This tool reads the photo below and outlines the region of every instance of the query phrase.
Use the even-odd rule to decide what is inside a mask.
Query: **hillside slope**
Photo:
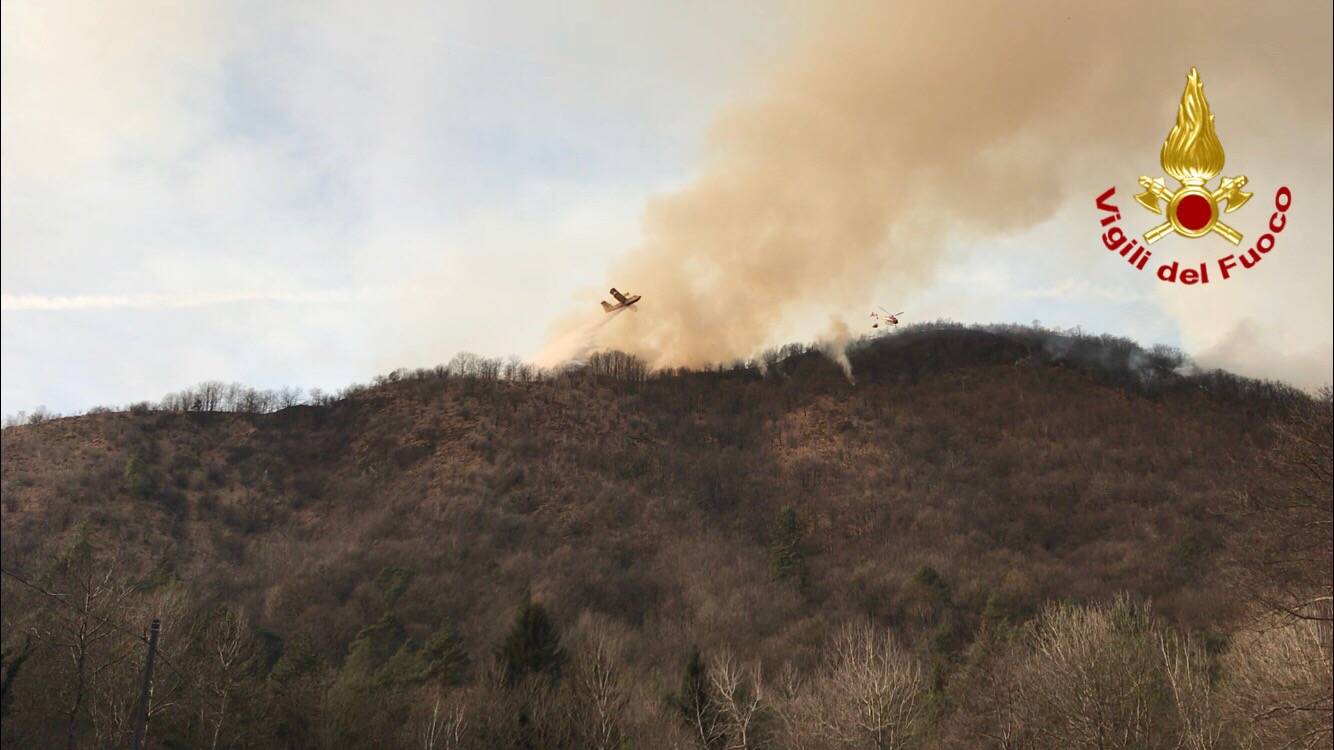
[[[1092,601],[1127,592],[1183,628],[1217,630],[1238,612],[1215,568],[1224,530],[1214,513],[1230,492],[1254,478],[1239,457],[1267,448],[1267,420],[1301,397],[1283,388],[1221,376],[1181,377],[1170,353],[1148,354],[1121,342],[1014,329],[981,330],[942,326],[909,330],[853,349],[854,385],[816,351],[788,350],[767,367],[615,378],[588,369],[524,383],[433,372],[392,376],[331,403],[270,413],[106,413],[3,430],[4,567],[36,574],[82,521],[144,581],[181,580],[200,604],[241,609],[277,643],[308,640],[332,670],[385,607],[382,570],[405,570],[406,589],[391,605],[407,636],[420,643],[448,622],[476,666],[491,657],[526,590],[567,630],[592,617],[629,633],[626,659],[656,695],[672,690],[691,646],[808,669],[838,625],[863,618],[890,627],[930,658],[943,681],[990,619],[1026,619],[1049,600]],[[782,518],[796,517],[800,576],[775,563]]]

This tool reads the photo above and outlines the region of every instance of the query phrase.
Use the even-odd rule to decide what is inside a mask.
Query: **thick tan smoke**
[[[793,55],[765,74],[751,98],[722,113],[709,136],[708,158],[695,182],[650,202],[643,218],[643,242],[611,270],[606,284],[645,295],[638,315],[624,315],[598,332],[597,345],[638,353],[656,366],[696,365],[752,356],[793,311],[870,309],[873,288],[907,296],[940,269],[951,239],[985,237],[1020,230],[1049,217],[1068,200],[1089,200],[1114,180],[1131,187],[1138,170],[1156,174],[1158,146],[1169,128],[1186,71],[1199,64],[1205,84],[1298,86],[1272,51],[1285,45],[1327,75],[1328,33],[1308,30],[1330,13],[1316,4],[1271,11],[1239,3],[1094,5],[1059,3],[873,3],[821,5],[806,15],[807,34]],[[596,322],[597,310],[558,322],[553,340]],[[1328,85],[1321,96],[1296,105],[1312,117],[1328,119]],[[1052,253],[1090,254],[1095,228]],[[1246,112],[1220,116],[1223,139],[1243,128]]]

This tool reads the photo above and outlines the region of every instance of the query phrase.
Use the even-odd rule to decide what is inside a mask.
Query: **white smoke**
[[[839,366],[850,383],[855,384],[855,380],[847,351],[852,335],[848,325],[841,317],[835,316],[831,319],[829,327],[819,339],[818,344],[823,353]]]
[[[1264,166],[1310,195],[1327,183],[1329,151],[1329,8],[1327,4],[1267,6],[1222,2],[1202,16],[1194,6],[1141,1],[1114,14],[1055,2],[987,3],[867,2],[812,5],[805,37],[788,58],[765,72],[746,99],[723,109],[708,136],[706,157],[692,182],[647,202],[641,242],[614,263],[605,280],[652,296],[660,312],[604,331],[603,345],[641,356],[654,367],[693,366],[755,357],[795,310],[868,307],[878,291],[907,299],[914,290],[929,289],[961,246],[983,247],[986,239],[1018,235],[1056,217],[1060,207],[1076,200],[1085,205],[1108,184],[1157,167],[1157,154],[1186,71],[1197,64],[1226,108],[1225,139],[1257,176]],[[1328,209],[1283,236],[1285,258],[1210,297],[1253,295],[1266,273],[1277,283],[1305,287],[1317,303],[1329,299],[1328,253],[1321,258],[1312,238],[1327,239]],[[1178,317],[1187,349],[1198,352],[1243,303],[1234,300],[1220,315],[1202,315],[1201,289],[1157,291],[1183,297]],[[1323,164],[1303,178],[1273,145],[1276,118],[1246,118],[1240,109],[1250,100],[1283,107],[1282,139],[1307,144],[1301,159]],[[1330,318],[1303,312],[1294,323],[1326,353]],[[1072,227],[1069,258],[1082,258],[1097,227]],[[583,325],[578,314],[553,326],[553,339]],[[1158,53],[1127,55],[1127,45]]]
[[[582,363],[599,348],[599,334],[614,321],[628,310],[637,313],[633,308],[622,308],[609,312],[588,312],[566,330],[549,341],[533,359],[534,364],[542,368],[553,369],[565,365]]]

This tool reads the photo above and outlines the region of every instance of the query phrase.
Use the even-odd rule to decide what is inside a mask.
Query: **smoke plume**
[[[572,317],[568,319],[565,330],[560,334],[550,339],[543,348],[534,358],[534,364],[540,367],[549,369],[558,367],[563,364],[581,364],[599,346],[599,335],[602,330],[631,308],[621,308],[608,313],[598,312],[588,312],[579,316],[577,320]]]
[[[831,319],[829,327],[819,340],[822,351],[834,362],[838,365],[850,383],[856,384],[847,350],[853,334],[846,323],[842,318],[836,316]]]
[[[681,190],[650,200],[643,218],[643,240],[612,268],[605,284],[645,295],[638,316],[623,316],[596,331],[596,345],[636,353],[655,366],[692,365],[750,357],[771,341],[788,314],[870,308],[876,290],[910,301],[912,290],[928,284],[958,239],[978,240],[1029,228],[1072,200],[1089,200],[1113,181],[1132,186],[1138,171],[1157,171],[1157,151],[1171,120],[1186,71],[1198,64],[1205,84],[1228,81],[1234,92],[1259,74],[1265,86],[1300,86],[1291,75],[1270,69],[1302,61],[1325,70],[1328,32],[1309,32],[1311,15],[1329,14],[1318,6],[1265,8],[1225,2],[1199,6],[1149,2],[1111,9],[1056,3],[894,3],[820,4],[805,20],[809,31],[791,55],[766,72],[751,96],[721,114],[708,136],[706,157],[697,178]],[[1236,107],[1219,115],[1224,144],[1244,142],[1248,113]],[[1296,103],[1319,125],[1328,120],[1328,91]],[[1049,252],[1091,257],[1092,228]],[[551,340],[566,339],[589,325],[578,315],[557,322]],[[1316,34],[1280,61],[1265,52],[1289,43],[1294,34]]]

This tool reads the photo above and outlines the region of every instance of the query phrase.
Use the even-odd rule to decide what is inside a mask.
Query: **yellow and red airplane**
[[[610,294],[617,300],[617,304],[612,305],[605,301],[600,302],[604,312],[609,313],[621,309],[630,307],[636,303],[641,299],[641,295],[635,295],[627,296],[621,293],[615,288],[610,288]]]

